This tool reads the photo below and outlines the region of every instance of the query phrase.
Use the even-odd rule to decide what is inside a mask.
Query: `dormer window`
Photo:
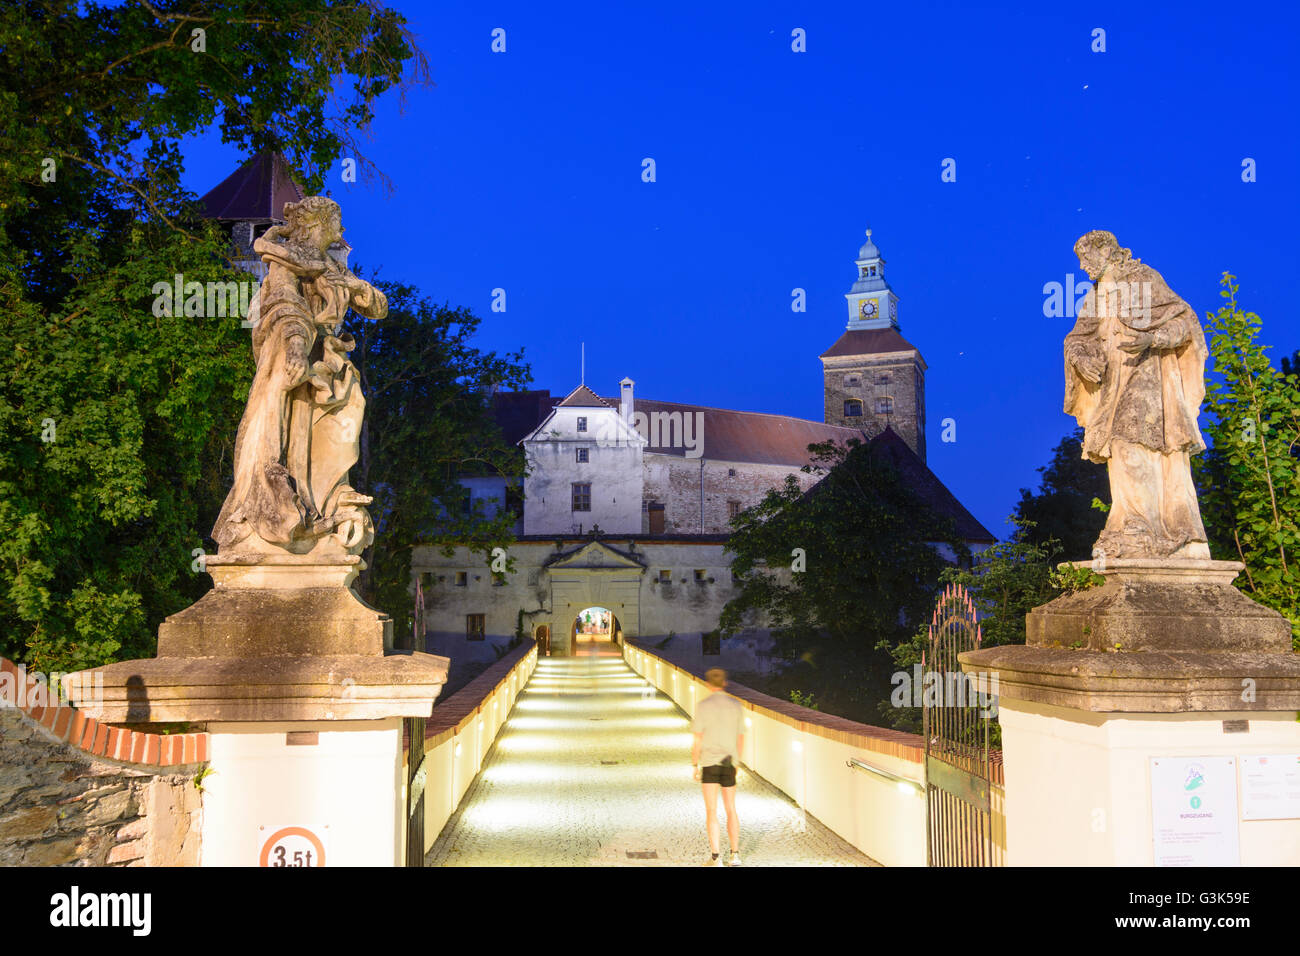
[[[861,400],[855,399],[849,399],[844,402],[844,417],[861,417],[863,414],[863,404]]]
[[[587,432],[587,417],[577,417],[577,432]]]

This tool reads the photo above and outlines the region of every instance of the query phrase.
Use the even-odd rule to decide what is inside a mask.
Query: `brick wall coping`
[[[918,763],[924,761],[925,747],[924,739],[919,735],[860,723],[818,711],[776,698],[728,680],[726,691],[744,703],[747,710],[752,710],[802,731],[857,748],[883,754]],[[627,645],[660,661],[663,665],[692,679],[704,682],[703,674],[678,665],[636,641],[629,640]]]
[[[40,725],[57,739],[96,758],[149,767],[176,767],[207,762],[209,752],[209,735],[205,732],[169,735],[149,733],[111,725],[90,717],[68,703],[37,707],[28,702],[34,700],[57,701],[57,692],[10,660],[0,657],[0,673],[8,675],[0,684],[0,706],[12,706]]]
[[[429,750],[463,731],[477,716],[487,702],[510,677],[511,673],[520,662],[536,649],[536,641],[526,638],[520,646],[511,649],[500,659],[492,664],[470,682],[446,699],[436,702],[430,717],[425,720],[425,750]]]

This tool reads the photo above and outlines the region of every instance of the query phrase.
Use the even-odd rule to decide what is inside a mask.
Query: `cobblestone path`
[[[691,774],[689,721],[672,701],[645,683],[617,655],[542,659],[456,814],[449,821],[427,855],[426,865],[527,866],[699,865],[709,858],[701,793]],[[741,829],[741,854],[744,866],[835,865],[876,865],[767,783],[742,769],[735,798]],[[724,810],[719,799],[723,849],[727,847]]]

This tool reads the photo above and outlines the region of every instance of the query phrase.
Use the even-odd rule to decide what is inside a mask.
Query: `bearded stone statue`
[[[1170,289],[1158,272],[1132,257],[1111,232],[1096,230],[1081,236],[1073,249],[1094,284],[1065,343],[1065,410],[1084,428],[1083,457],[1107,464],[1112,501],[1106,524],[1093,553],[1099,560],[1142,558],[1210,559],[1191,474],[1190,457],[1206,448],[1196,421],[1204,394],[1204,371],[1208,350],[1196,311]]]

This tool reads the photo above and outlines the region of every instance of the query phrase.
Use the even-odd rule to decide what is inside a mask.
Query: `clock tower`
[[[903,438],[924,462],[926,456],[924,374],[926,367],[918,349],[901,336],[898,318],[898,299],[884,277],[884,260],[869,228],[856,260],[857,279],[846,296],[849,318],[843,335],[820,357],[824,369],[825,423],[863,429],[872,438],[888,427]]]

